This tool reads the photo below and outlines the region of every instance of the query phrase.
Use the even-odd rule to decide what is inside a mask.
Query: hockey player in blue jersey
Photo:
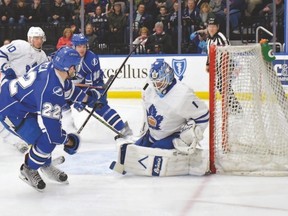
[[[27,41],[23,40],[14,40],[10,43],[0,48],[0,71],[11,77],[9,78],[15,78],[19,76],[23,75],[31,68],[44,62],[48,60],[48,59],[45,53],[42,49],[42,45],[46,40],[46,36],[44,31],[39,27],[31,26],[27,33]],[[2,143],[10,143],[16,146],[19,151],[24,152],[28,149],[28,145],[22,142],[19,138],[15,136],[7,130],[0,124],[0,139],[2,138]]]
[[[64,151],[70,154],[75,154],[79,148],[80,140],[78,136],[72,133],[68,134],[62,129],[61,121],[62,115],[62,107],[68,99],[72,101],[83,101],[89,104],[98,101],[93,97],[93,93],[89,92],[86,94],[80,89],[74,86],[69,79],[75,75],[76,67],[80,64],[81,58],[78,52],[71,48],[65,47],[58,50],[51,62],[45,62],[29,70],[25,75],[21,76],[16,79],[8,80],[4,77],[2,81],[1,91],[0,95],[1,99],[0,104],[0,121],[6,128],[28,143],[33,144],[29,151],[25,156],[25,160],[20,169],[20,178],[36,189],[42,191],[46,185],[37,171],[39,169],[51,179],[61,183],[67,182],[68,175],[51,164],[51,155],[54,149],[58,145],[64,145]],[[86,95],[89,93],[91,96]]]
[[[104,75],[102,70],[101,70],[99,58],[96,54],[89,50],[88,49],[88,39],[82,34],[74,34],[72,38],[72,43],[75,50],[79,53],[82,58],[81,66],[77,74],[76,80],[73,80],[74,84],[80,86],[80,84],[85,84],[91,87],[98,87],[97,91],[99,96],[99,98],[104,89],[103,87],[104,83],[103,77]],[[117,112],[112,108],[108,105],[107,96],[106,94],[105,96],[101,98],[101,101],[98,101],[98,107],[95,112],[100,116],[110,125],[115,129],[122,135],[125,136],[132,135],[132,131],[129,127],[127,121],[125,124]],[[84,109],[85,105],[77,103],[73,105],[78,111],[82,111]],[[67,106],[67,111],[63,114],[68,115],[71,111],[69,106]],[[72,119],[71,117],[63,119]],[[70,121],[70,125],[74,124]]]
[[[173,69],[169,65],[164,59],[158,59],[153,63],[149,74],[149,78],[145,89],[143,92],[143,101],[145,113],[145,123],[146,127],[143,132],[143,135],[135,143],[124,139],[118,139],[119,152],[118,161],[123,166],[126,171],[141,175],[154,175],[161,176],[191,174],[205,174],[207,169],[207,161],[203,160],[201,151],[197,148],[199,143],[203,138],[203,134],[208,125],[209,117],[209,112],[206,104],[195,95],[193,90],[179,80],[175,78]]]

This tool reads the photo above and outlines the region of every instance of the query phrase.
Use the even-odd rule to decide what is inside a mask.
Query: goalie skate
[[[38,191],[40,191],[40,192],[44,190],[46,186],[45,182],[44,182],[39,173],[37,170],[33,170],[28,167],[27,165],[23,164],[22,164],[20,168],[20,176],[19,174],[20,179],[21,179],[29,185]]]
[[[56,181],[60,183],[64,183],[68,184],[69,183],[67,179],[68,179],[68,177],[66,173],[52,165],[51,163],[49,166],[44,166],[40,167],[40,170],[50,179]]]

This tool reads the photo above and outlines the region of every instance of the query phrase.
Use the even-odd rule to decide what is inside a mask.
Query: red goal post
[[[288,175],[288,104],[285,92],[273,68],[272,63],[264,60],[260,44],[243,46],[227,46],[223,47],[215,46],[211,46],[209,50],[209,56],[210,60],[209,69],[209,100],[210,118],[209,133],[210,169],[212,173],[219,173],[245,175],[281,176]]]

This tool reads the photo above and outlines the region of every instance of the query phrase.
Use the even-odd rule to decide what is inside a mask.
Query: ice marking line
[[[190,216],[192,214],[189,214],[194,205],[197,201],[197,200],[201,195],[202,192],[206,187],[211,178],[211,176],[203,176],[204,180],[202,181],[200,186],[197,189],[192,195],[192,196],[189,200],[188,199],[186,204],[180,213],[179,216],[184,216],[188,215]]]

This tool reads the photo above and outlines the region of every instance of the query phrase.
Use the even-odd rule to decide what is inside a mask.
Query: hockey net
[[[260,43],[255,45],[243,46],[211,47],[209,52],[210,64],[210,94],[209,98],[210,114],[210,169],[212,173],[219,173],[243,175],[283,176],[288,174],[288,107],[287,98],[271,62],[265,61],[262,56],[261,47]]]

